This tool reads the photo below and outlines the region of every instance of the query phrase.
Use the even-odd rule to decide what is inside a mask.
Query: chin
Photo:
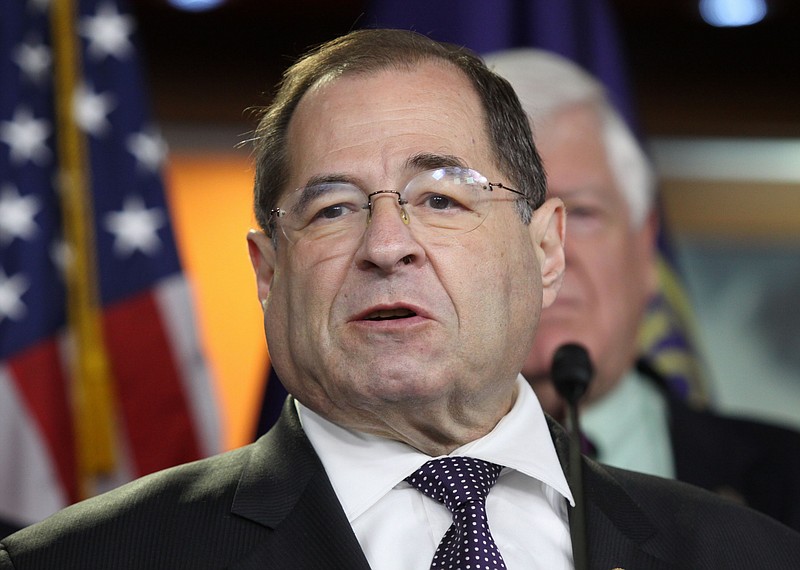
[[[447,391],[449,384],[444,381],[432,381],[433,375],[415,374],[407,369],[400,371],[375,370],[371,375],[368,384],[353,387],[356,397],[374,402],[386,402],[423,401],[431,399],[441,398],[443,393]]]

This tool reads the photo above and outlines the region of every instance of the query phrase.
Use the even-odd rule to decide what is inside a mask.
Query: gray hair
[[[491,53],[484,57],[488,66],[511,83],[531,120],[535,138],[539,126],[548,119],[552,118],[560,111],[573,106],[585,105],[594,109],[600,119],[611,170],[628,205],[633,223],[638,227],[642,224],[653,206],[656,190],[656,176],[650,161],[625,122],[610,102],[603,86],[589,74],[573,62],[559,55],[539,49],[524,48]]]

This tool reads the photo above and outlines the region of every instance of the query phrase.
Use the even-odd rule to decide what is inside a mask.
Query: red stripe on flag
[[[115,387],[137,476],[200,458],[199,446],[190,410],[175,360],[170,349],[170,339],[166,336],[161,315],[151,294],[145,293],[108,308],[105,312],[105,327],[107,347],[110,357]]]
[[[67,499],[72,502],[79,499],[75,451],[74,428],[70,396],[57,343],[53,340],[49,340],[17,354],[7,362],[18,390],[22,395],[29,411],[38,425],[56,469]]]

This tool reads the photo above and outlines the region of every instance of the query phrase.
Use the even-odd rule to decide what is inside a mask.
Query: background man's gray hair
[[[525,110],[531,118],[534,140],[541,125],[560,111],[572,107],[585,105],[595,109],[600,119],[611,169],[629,206],[632,220],[638,226],[643,223],[653,204],[656,188],[656,177],[650,162],[626,123],[608,100],[605,88],[589,74],[573,62],[559,55],[539,49],[523,48],[486,54],[484,58],[488,66],[512,84]]]

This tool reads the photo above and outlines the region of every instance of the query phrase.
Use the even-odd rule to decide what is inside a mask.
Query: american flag
[[[0,518],[22,525],[39,520],[67,504],[146,473],[214,453],[220,450],[220,432],[210,378],[199,348],[188,284],[182,273],[161,178],[167,147],[150,118],[134,41],[135,21],[118,0],[0,0],[0,409]]]

